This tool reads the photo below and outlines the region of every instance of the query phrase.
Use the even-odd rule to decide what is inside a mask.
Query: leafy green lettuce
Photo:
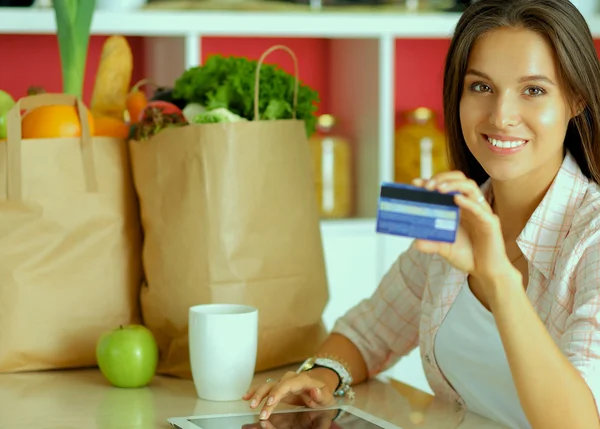
[[[192,122],[197,124],[216,123],[228,123],[242,121],[247,121],[247,119],[233,113],[225,108],[218,108],[212,110],[203,112],[199,114],[194,117]]]
[[[176,80],[173,91],[174,97],[201,104],[208,110],[224,108],[241,117],[250,120],[254,120],[254,86],[257,61],[242,57],[213,55],[201,66],[189,68]],[[259,111],[261,120],[287,119],[292,118],[292,108],[295,77],[273,65],[262,63],[260,77]],[[296,118],[304,120],[308,137],[314,133],[317,119],[316,115],[317,105],[320,101],[317,91],[301,83],[299,87]]]

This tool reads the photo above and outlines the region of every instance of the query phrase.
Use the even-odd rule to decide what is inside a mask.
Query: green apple
[[[120,327],[102,335],[98,341],[96,351],[96,357],[99,368],[106,379],[116,387],[135,388],[147,385],[155,374],[158,362],[158,348],[154,337],[150,330],[141,325],[129,325]]]
[[[0,139],[3,139],[7,137],[6,119],[6,115],[12,108],[15,104],[15,101],[11,95],[4,91],[0,90]]]
[[[0,140],[2,139],[6,139],[7,137],[7,122],[6,113],[2,114],[0,114]]]

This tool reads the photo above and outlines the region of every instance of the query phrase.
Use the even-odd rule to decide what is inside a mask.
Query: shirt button
[[[461,411],[463,409],[463,405],[461,401],[460,400],[456,400],[455,404],[455,408],[457,412]]]
[[[429,364],[431,364],[431,360],[429,355],[425,355],[425,361]]]

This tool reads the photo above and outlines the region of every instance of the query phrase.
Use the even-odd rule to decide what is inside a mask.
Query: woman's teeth
[[[493,146],[501,148],[515,148],[523,145],[527,142],[526,140],[514,141],[504,141],[498,140],[491,138],[487,137],[488,140]]]

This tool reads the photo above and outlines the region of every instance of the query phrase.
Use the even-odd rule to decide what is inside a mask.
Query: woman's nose
[[[498,97],[492,108],[490,115],[490,123],[499,129],[516,126],[520,123],[520,115],[518,103],[512,96],[503,95]]]

